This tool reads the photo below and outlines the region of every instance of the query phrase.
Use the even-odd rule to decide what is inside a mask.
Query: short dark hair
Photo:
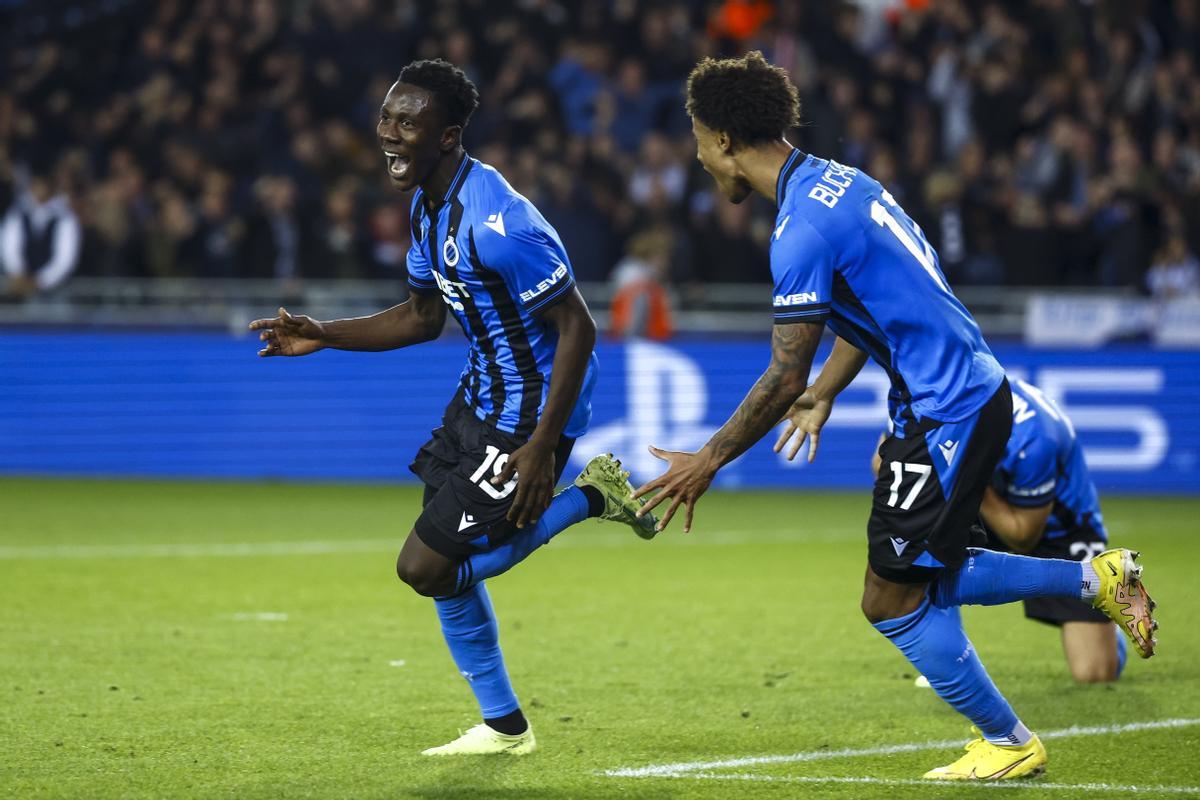
[[[435,98],[450,124],[465,127],[471,115],[480,102],[477,88],[461,69],[449,62],[442,59],[414,61],[403,68],[398,78],[399,82],[410,84],[429,91]]]
[[[711,130],[726,132],[736,143],[754,145],[778,139],[800,123],[800,105],[798,91],[785,70],[771,65],[757,49],[739,58],[718,59],[706,58],[698,63],[689,76],[687,86],[686,111]]]

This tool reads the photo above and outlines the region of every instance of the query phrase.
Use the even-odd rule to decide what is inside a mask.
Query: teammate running
[[[468,156],[461,145],[461,133],[479,102],[476,88],[460,69],[442,60],[413,62],[404,68],[381,106],[377,132],[393,187],[414,193],[411,215],[412,245],[406,258],[411,299],[372,316],[321,322],[280,309],[278,317],[250,323],[264,341],[261,356],[301,356],[326,348],[367,351],[390,350],[435,339],[442,332],[448,307],[471,345],[459,387],[441,422],[409,468],[425,483],[424,506],[396,562],[398,576],[419,594],[432,597],[452,656],[479,702],[484,720],[450,743],[423,751],[425,755],[527,754],[537,745],[511,686],[498,643],[497,623],[483,580],[506,571],[565,528],[590,516],[626,522],[643,538],[654,537],[654,523],[634,515],[640,508],[620,464],[607,455],[592,459],[572,486],[551,497],[575,441],[588,428],[596,370],[594,321],[575,285],[568,258],[556,232],[529,201],[514,190],[496,170]]]
[[[785,73],[754,52],[738,59],[703,60],[689,76],[687,99],[700,162],[726,197],[736,204],[756,190],[779,206],[771,244],[775,321],[769,366],[728,421],[697,454],[650,449],[669,464],[668,472],[637,489],[636,497],[658,490],[642,512],[670,500],[659,530],[684,506],[684,531],[691,529],[695,504],[719,470],[761,438],[787,414],[790,420],[776,446],[781,449],[798,432],[795,448],[825,422],[835,399],[871,356],[891,377],[890,412],[896,431],[880,448],[885,466],[875,484],[862,612],[877,629],[897,646],[944,700],[970,719],[982,734],[955,763],[926,772],[930,780],[1001,779],[1041,773],[1048,759],[1040,740],[1020,721],[990,679],[963,630],[953,605],[1005,603],[1037,595],[1090,600],[1129,633],[1141,657],[1152,656],[1154,620],[1130,550],[1110,550],[1083,563],[968,550],[968,535],[993,472],[1005,449],[1012,422],[1012,397],[1005,377],[968,312],[949,290],[935,254],[915,224],[876,180],[854,168],[802,153],[786,141],[784,133],[799,123],[799,94]],[[811,364],[826,322],[838,336],[832,354],[815,383],[807,385]]]

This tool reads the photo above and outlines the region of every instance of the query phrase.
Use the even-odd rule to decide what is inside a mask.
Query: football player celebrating
[[[740,58],[701,61],[688,78],[687,101],[700,162],[729,201],[741,202],[754,191],[776,202],[778,210],[770,247],[775,317],[769,366],[728,420],[697,453],[650,451],[669,463],[668,472],[637,489],[637,497],[658,490],[643,511],[667,502],[660,529],[684,506],[684,531],[691,529],[695,504],[721,467],[740,455],[787,416],[789,421],[776,447],[820,430],[836,398],[871,357],[891,378],[890,413],[896,430],[880,448],[885,467],[875,482],[862,610],[869,621],[908,658],[942,699],[968,718],[982,734],[957,761],[925,773],[930,780],[1004,779],[1041,773],[1047,760],[1041,740],[1022,723],[988,675],[952,607],[964,604],[1000,604],[1043,595],[1092,601],[1124,629],[1143,658],[1154,653],[1152,612],[1130,550],[1111,550],[1081,562],[968,550],[970,528],[977,518],[982,497],[1008,441],[1012,422],[1012,397],[1006,378],[969,313],[951,292],[934,253],[918,227],[878,182],[856,168],[800,152],[784,136],[799,120],[798,92],[785,73],[754,52]],[[831,355],[813,385],[807,385],[811,363],[826,324],[838,335]]]
[[[530,202],[515,191],[495,169],[468,156],[460,136],[479,100],[476,88],[460,69],[442,60],[414,62],[405,67],[383,101],[376,130],[390,179],[396,189],[414,192],[411,215],[412,243],[407,259],[410,300],[368,317],[321,322],[280,309],[278,317],[252,322],[264,343],[260,356],[301,356],[326,348],[366,351],[390,350],[432,340],[442,332],[448,308],[469,341],[469,355],[457,390],[432,438],[419,451],[410,469],[425,483],[424,507],[400,551],[396,566],[399,577],[419,594],[433,598],[447,646],[480,705],[483,721],[446,745],[425,750],[425,755],[526,754],[537,744],[513,691],[499,646],[497,622],[483,580],[506,571],[567,527],[590,516],[625,522],[645,539],[654,536],[653,523],[635,516],[640,507],[618,462],[605,455],[592,460],[571,487],[551,497],[576,438],[586,432],[591,414],[590,398],[596,378],[595,325],[575,284],[566,252],[556,232]]]

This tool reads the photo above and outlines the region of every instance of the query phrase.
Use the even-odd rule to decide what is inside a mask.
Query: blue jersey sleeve
[[[1048,436],[1037,436],[1027,443],[1009,458],[1004,465],[1008,477],[1001,491],[1007,501],[1013,505],[1029,507],[1043,506],[1054,499],[1058,478],[1056,443]]]
[[[822,322],[830,316],[834,259],[832,248],[820,233],[803,217],[793,214],[781,220],[772,236],[770,260],[774,286],[773,306],[775,323]]]
[[[419,221],[421,192],[419,190],[414,196],[410,213],[411,229],[410,246],[406,256],[408,284],[411,291],[420,294],[437,294],[439,290],[425,250],[425,233]]]
[[[513,296],[529,313],[542,312],[568,296],[575,284],[565,249],[553,228],[526,202],[518,200],[508,204],[502,211],[473,226],[471,234],[483,266],[500,273]]]

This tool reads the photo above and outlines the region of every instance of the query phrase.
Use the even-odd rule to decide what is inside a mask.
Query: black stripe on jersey
[[[455,201],[458,193],[465,182],[467,175],[473,167],[473,160],[469,155],[464,152],[462,160],[442,202],[444,203]]]
[[[458,298],[463,305],[463,310],[473,337],[478,344],[487,365],[486,369],[490,379],[489,392],[493,407],[484,420],[494,426],[503,412],[506,401],[506,390],[504,385],[503,374],[497,361],[495,345],[474,299],[465,290]],[[464,206],[453,196],[447,233],[447,240],[452,239],[457,231],[464,213]],[[456,267],[445,263],[446,275],[451,282],[459,283],[459,277]],[[473,395],[477,403],[480,381],[476,364],[472,364],[471,369],[475,374],[473,381],[475,389]]]
[[[870,313],[862,302],[857,296],[841,272],[834,270],[832,284],[834,300],[857,312],[859,316],[869,321],[875,328],[879,327]],[[886,343],[879,338],[873,330],[857,322],[847,315],[840,315],[839,321],[853,328],[871,347],[872,351],[871,355],[887,369],[890,362],[890,351]]]
[[[794,147],[792,153],[783,166],[777,179],[776,195],[777,201],[777,206],[781,207],[785,198],[788,181],[794,172],[800,165],[806,156],[802,151]]]
[[[422,202],[423,192],[419,187],[412,201],[412,209],[410,217],[410,222],[411,240],[414,245],[420,242],[420,229],[419,225],[422,207]]]
[[[420,223],[422,208],[422,192],[419,188],[414,197],[410,218],[410,247],[421,248],[422,244],[420,233]],[[407,282],[411,290],[419,294],[428,295],[436,295],[440,292],[435,280],[425,280],[408,273]]]
[[[469,233],[469,243],[472,260],[479,270],[478,275],[492,298],[493,306],[500,318],[503,330],[522,380],[522,391],[518,422],[514,432],[517,436],[530,436],[536,426],[544,381],[544,377],[538,369],[525,325],[507,284],[499,273],[487,268],[479,256],[472,229]]]
[[[839,322],[853,329],[871,349],[870,355],[884,369],[890,380],[893,387],[900,395],[904,410],[906,432],[909,422],[916,423],[910,408],[911,394],[902,376],[891,367],[891,352],[885,342],[879,340],[873,331],[857,323],[846,315],[840,315]],[[846,306],[855,310],[875,327],[879,327],[870,313],[841,273],[835,270],[833,274],[833,295],[836,300]]]

